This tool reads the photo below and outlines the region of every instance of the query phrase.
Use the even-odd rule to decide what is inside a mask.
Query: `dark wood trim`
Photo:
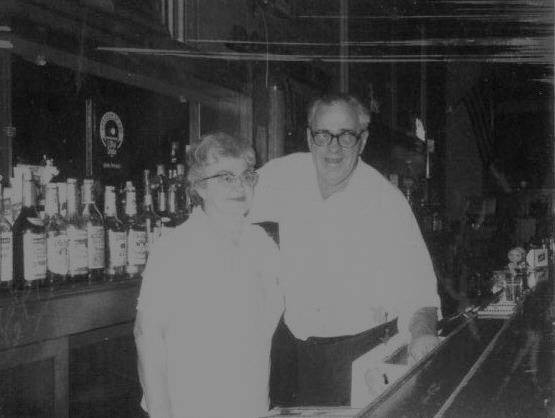
[[[53,375],[54,397],[54,416],[64,418],[69,417],[69,359],[68,338],[64,337],[58,339],[45,341],[20,347],[13,348],[2,351],[0,358],[0,369],[6,369],[43,360],[53,359],[53,365],[54,371]]]
[[[23,14],[38,24],[56,27],[61,23],[68,24],[73,20],[79,20],[86,16],[88,25],[98,36],[103,32],[118,35],[131,40],[136,40],[136,33],[148,33],[155,37],[171,42],[167,29],[153,16],[147,17],[133,11],[128,11],[119,6],[114,12],[84,5],[79,2],[62,0],[18,0],[7,4],[2,8],[13,14]],[[78,34],[79,28],[75,28],[74,34]]]
[[[132,68],[126,69],[73,54],[48,46],[43,45],[14,36],[12,40],[14,47],[13,52],[33,63],[39,50],[44,54],[49,62],[71,70],[80,71],[104,78],[156,92],[160,94],[178,98],[185,98],[190,102],[199,102],[208,106],[237,112],[238,101],[246,96],[238,92],[190,77],[179,80],[179,85],[168,83],[159,79],[136,72]]]
[[[189,102],[189,124],[190,144],[192,145],[198,142],[201,135],[200,111],[200,103],[196,102]]]
[[[103,341],[133,334],[134,321],[132,321],[104,328],[98,329],[83,333],[72,335],[69,341],[69,346],[71,350],[90,345],[100,341]]]
[[[54,410],[56,417],[65,418],[69,417],[69,354],[69,349],[68,338],[64,336],[64,338],[57,340],[58,344],[57,350],[54,359],[54,385],[55,389]]]
[[[237,101],[239,101],[238,106],[240,114],[240,134],[242,138],[246,140],[250,143],[254,145],[253,115],[253,101],[251,98],[244,96]]]
[[[11,57],[11,51],[0,49],[0,138],[0,172],[4,179],[11,177],[12,169],[12,144],[13,130],[10,128],[12,124],[11,104],[12,84]]]
[[[86,176],[93,176],[93,146],[94,118],[94,113],[93,100],[87,97],[85,105],[85,150],[85,168]]]

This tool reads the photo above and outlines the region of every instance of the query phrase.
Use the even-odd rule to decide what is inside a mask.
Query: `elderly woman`
[[[261,228],[247,223],[245,218],[251,206],[257,175],[254,170],[255,153],[249,144],[223,133],[205,135],[190,153],[188,180],[201,202],[186,222],[162,238],[152,251],[144,275],[138,303],[135,336],[139,360],[139,373],[143,390],[143,406],[152,418],[167,417],[226,417],[251,418],[264,415],[268,410],[269,355],[272,335],[283,311],[283,300],[277,288],[277,247]]]

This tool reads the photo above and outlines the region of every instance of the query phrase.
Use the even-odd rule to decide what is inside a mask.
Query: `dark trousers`
[[[351,381],[351,372],[352,362],[375,347],[385,339],[397,333],[397,319],[355,335],[327,338],[311,337],[304,341],[295,338],[282,318],[273,336],[271,353],[270,394],[271,406],[346,406],[350,404]]]

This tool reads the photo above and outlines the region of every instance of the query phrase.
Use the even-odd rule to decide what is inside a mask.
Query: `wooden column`
[[[200,111],[200,102],[189,102],[189,136],[190,134],[189,141],[190,145],[194,145],[199,141],[201,134]]]
[[[251,98],[247,96],[243,96],[238,99],[238,103],[240,115],[240,136],[249,142],[254,145],[253,130],[253,102]]]
[[[285,126],[285,103],[283,90],[276,85],[271,85],[268,91],[269,97],[269,105],[268,136],[268,160],[270,160],[282,156],[284,152]]]
[[[12,102],[11,98],[12,90],[11,57],[11,51],[0,49],[0,173],[4,179],[10,179],[12,171],[12,141],[15,135],[15,129],[12,125]]]

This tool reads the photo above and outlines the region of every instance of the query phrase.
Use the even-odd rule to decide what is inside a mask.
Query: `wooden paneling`
[[[6,295],[0,298],[0,372],[1,380],[11,391],[3,392],[6,405],[0,412],[21,416],[36,415],[62,418],[70,416],[113,416],[114,410],[119,407],[123,408],[118,414],[123,417],[136,417],[141,415],[139,404],[140,389],[136,368],[136,356],[133,338],[133,325],[140,280],[115,283],[85,284],[52,292],[48,290],[33,291],[18,295]]]
[[[54,340],[50,340],[10,349],[2,351],[0,358],[0,370],[8,369],[43,361],[51,360],[53,371],[51,383],[54,389],[53,410],[53,416],[61,418],[68,417],[68,387],[69,383],[68,364],[68,339],[65,337]],[[18,393],[16,396],[25,404],[25,400],[27,396],[32,396],[33,394]],[[49,404],[48,400],[38,398],[33,401],[45,405]],[[11,404],[14,400],[13,396],[6,401]],[[13,407],[16,412],[19,408],[16,403]],[[39,374],[37,378],[41,379],[46,377]],[[37,363],[35,367],[42,369]],[[13,409],[7,413],[14,413]],[[33,386],[33,381],[28,383]],[[2,413],[6,410],[3,408]]]

